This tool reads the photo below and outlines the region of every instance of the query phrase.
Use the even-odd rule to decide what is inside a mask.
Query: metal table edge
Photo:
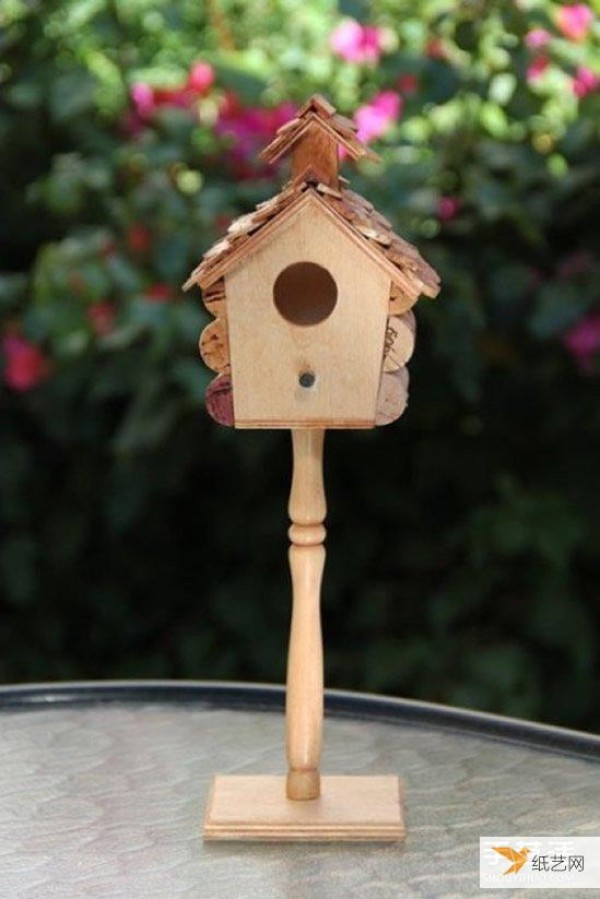
[[[17,684],[0,686],[0,712],[47,709],[53,707],[143,703],[196,704],[218,708],[282,711],[285,703],[285,687],[272,684],[182,680],[105,680],[99,681]],[[499,715],[421,701],[367,693],[329,689],[325,693],[325,710],[328,715],[416,726],[432,726],[454,732],[524,745],[544,750],[593,759],[600,759],[600,735]]]

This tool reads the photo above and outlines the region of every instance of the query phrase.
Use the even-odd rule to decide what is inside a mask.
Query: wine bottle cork
[[[382,372],[376,408],[375,425],[380,426],[388,424],[398,419],[406,409],[408,398],[408,385],[409,379],[408,370],[403,367],[391,372]]]
[[[217,376],[208,386],[205,396],[205,401],[207,410],[211,417],[218,423],[227,426],[234,426],[234,416],[232,382],[229,373],[224,373]]]
[[[390,316],[387,323],[384,348],[383,372],[389,372],[394,371],[406,364],[413,354],[415,343],[416,320],[413,311],[409,310],[400,316]]]
[[[204,328],[200,337],[199,346],[200,355],[203,361],[208,368],[215,372],[220,373],[227,369],[230,363],[228,337],[225,321],[221,318],[217,318]]]

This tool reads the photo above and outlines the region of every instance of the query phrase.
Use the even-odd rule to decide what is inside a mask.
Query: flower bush
[[[0,280],[3,417],[0,483],[2,502],[0,677],[5,680],[144,675],[282,680],[289,611],[285,510],[289,476],[289,442],[281,432],[232,432],[215,426],[202,410],[203,393],[210,376],[197,358],[197,338],[207,319],[198,295],[182,295],[180,285],[205,248],[220,236],[230,220],[274,192],[286,169],[265,169],[255,154],[310,92],[326,93],[383,159],[345,172],[442,274],[443,294],[418,306],[419,338],[411,369],[411,406],[399,425],[366,433],[331,434],[327,444],[330,542],[324,592],[328,684],[390,692],[587,727],[599,725],[600,707],[594,679],[598,663],[599,422],[600,288],[598,253],[600,92],[599,11],[595,5],[540,2],[442,4],[387,0],[366,4],[281,0],[265,3],[74,0],[12,0],[0,10],[4,52],[0,66],[3,271]]]

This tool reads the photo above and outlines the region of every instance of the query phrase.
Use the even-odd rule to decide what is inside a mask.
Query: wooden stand
[[[183,287],[201,286],[205,305],[214,318],[200,338],[201,358],[217,374],[206,390],[206,410],[219,424],[241,428],[292,428],[294,463],[289,509],[290,565],[294,592],[287,676],[286,713],[287,777],[216,777],[203,831],[207,839],[398,840],[404,836],[398,777],[320,777],[323,715],[323,654],[320,618],[320,589],[325,559],[325,501],[322,466],[325,428],[358,429],[386,425],[400,418],[408,403],[408,363],[415,344],[415,318],[411,310],[421,295],[433,298],[440,292],[440,279],[414,246],[392,230],[392,225],[369,201],[347,187],[348,181],[339,174],[340,146],[351,159],[378,158],[358,137],[357,126],[320,95],[313,95],[279,130],[260,156],[269,165],[290,153],[293,176],[278,193],[230,223],[227,233],[207,251]]]
[[[405,836],[401,805],[402,797],[400,780],[395,776],[322,776],[321,781],[321,796],[317,799],[304,801],[288,799],[285,794],[285,777],[267,776],[217,776],[214,780],[211,796],[208,804],[204,827],[204,840],[287,841],[311,841],[398,842]]]
[[[363,840],[396,841],[404,837],[400,782],[396,776],[320,776],[319,770],[322,742],[323,710],[323,654],[320,618],[320,590],[325,558],[324,546],[326,505],[323,484],[324,429],[293,429],[292,434],[294,461],[289,511],[292,523],[289,530],[291,545],[289,553],[293,590],[293,606],[288,661],[286,701],[286,739],[288,776],[219,776],[215,778],[204,824],[204,838],[218,840]]]

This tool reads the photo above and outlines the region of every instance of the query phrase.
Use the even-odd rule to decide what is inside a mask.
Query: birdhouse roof
[[[300,144],[309,143],[308,168],[302,168],[275,197],[257,205],[253,212],[244,215],[232,222],[225,237],[209,249],[184,285],[184,290],[196,283],[204,290],[209,287],[271,235],[289,216],[304,204],[314,203],[340,227],[351,240],[369,254],[373,262],[386,270],[396,288],[413,301],[422,293],[433,298],[440,290],[438,274],[422,259],[417,249],[393,231],[390,222],[365,199],[347,188],[348,182],[337,175],[337,143],[343,146],[354,160],[362,157],[379,158],[356,138],[354,122],[337,113],[334,107],[320,95],[313,95],[298,111],[296,117],[280,127],[274,139],[262,152],[262,158],[272,163],[291,150],[295,153]],[[318,137],[322,132],[335,161],[335,170],[328,184],[324,182],[311,164],[310,149],[317,153]]]
[[[291,181],[274,197],[258,205],[253,212],[241,216],[231,223],[226,235],[207,251],[184,285],[185,291],[196,283],[204,290],[212,285],[277,230],[280,225],[305,204],[314,203],[339,226],[350,239],[367,253],[374,263],[384,268],[394,285],[405,295],[415,301],[421,294],[434,298],[440,291],[439,277],[432,267],[427,264],[415,247],[394,232],[389,221],[375,209],[370,202],[344,185],[339,190],[322,183],[310,181]]]
[[[337,143],[343,146],[352,159],[368,158],[377,162],[380,158],[356,137],[357,127],[353,121],[338,113],[335,108],[319,94],[315,94],[298,110],[297,115],[279,128],[274,139],[260,152],[260,158],[269,163],[273,163],[289,152],[310,129],[316,127],[327,134]]]

